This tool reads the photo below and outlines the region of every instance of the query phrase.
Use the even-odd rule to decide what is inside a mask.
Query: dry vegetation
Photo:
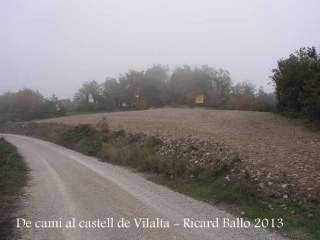
[[[245,164],[245,170],[256,183],[258,190],[268,192],[276,197],[283,197],[305,202],[318,202],[320,190],[320,134],[309,130],[297,121],[291,120],[269,113],[238,111],[230,111],[182,108],[166,108],[141,111],[90,114],[70,116],[45,120],[39,122],[55,122],[67,124],[90,123],[95,124],[104,116],[108,118],[111,129],[123,129],[133,132],[144,132],[148,134],[156,135],[168,141],[181,138],[188,139],[203,141],[213,144],[218,143],[227,148],[232,152],[236,152]]]

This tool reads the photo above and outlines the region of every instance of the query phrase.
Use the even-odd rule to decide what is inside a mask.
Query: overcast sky
[[[130,69],[143,70],[155,63],[167,64],[172,68],[185,64],[200,66],[204,64],[225,69],[230,71],[233,82],[249,81],[258,86],[262,85],[266,90],[271,91],[270,81],[271,69],[275,67],[278,59],[286,57],[296,49],[305,46],[320,46],[320,0],[263,0],[123,0],[0,0],[0,94],[7,91],[16,91],[24,87],[38,90],[46,96],[54,94],[61,98],[72,97],[83,82],[90,80],[104,81],[106,77],[116,77]]]

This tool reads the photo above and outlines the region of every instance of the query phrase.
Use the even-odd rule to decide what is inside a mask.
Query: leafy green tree
[[[105,110],[112,110],[121,107],[120,94],[121,96],[121,87],[118,81],[114,78],[107,78],[105,82],[102,85],[103,104]]]
[[[280,59],[278,62],[278,68],[272,70],[273,74],[271,77],[276,86],[276,94],[279,111],[288,112],[295,115],[303,115],[311,119],[315,119],[320,120],[319,98],[320,86],[319,82],[320,66],[320,57],[314,46],[310,48],[302,48],[289,56],[287,59]]]
[[[202,70],[208,74],[210,78],[211,87],[207,88],[210,92],[209,97],[207,97],[210,102],[209,106],[219,107],[223,106],[230,96],[231,86],[232,84],[230,74],[228,71],[220,68],[218,69],[204,65],[203,67],[202,65]]]
[[[250,110],[251,107],[255,100],[255,87],[253,84],[246,82],[241,82],[231,87],[231,91],[229,100],[226,104],[226,108],[228,109],[237,110]]]
[[[320,120],[320,72],[316,73],[314,77],[305,81],[305,84],[303,89],[304,91],[301,97],[303,102],[303,114],[311,119],[313,119]]]
[[[185,64],[182,68],[178,68],[174,71],[172,75],[169,83],[169,87],[171,99],[174,103],[181,104],[194,105],[196,95],[204,95],[205,101],[205,106],[214,107],[220,107],[223,105],[230,95],[231,79],[228,71],[221,69],[216,69],[207,65],[204,65],[200,68],[197,67],[193,68]]]
[[[140,108],[140,99],[139,99],[141,92],[141,85],[143,84],[144,78],[144,72],[142,71],[129,70],[127,73],[120,75],[119,79],[120,89],[119,95],[120,99],[121,105],[130,106],[134,106]]]
[[[159,64],[156,64],[146,70],[143,80],[141,83],[140,88],[140,97],[139,95],[140,101],[144,102],[145,107],[156,106],[156,107],[163,106],[163,105],[167,100],[167,93],[166,89],[167,81],[169,76],[168,74],[169,70],[168,66],[164,66]]]
[[[74,101],[78,104],[78,108],[81,110],[88,111],[102,110],[103,108],[102,102],[103,102],[100,84],[94,80],[89,82],[85,82],[75,95],[74,97]]]
[[[43,97],[39,91],[35,91],[30,89],[22,89],[15,93],[6,93],[0,96],[0,124],[1,124],[7,121],[24,121],[62,115],[63,113],[58,110],[57,103],[51,99],[47,99]]]
[[[264,87],[260,87],[257,94],[255,95],[255,99],[252,103],[249,109],[249,110],[260,111],[266,112],[275,111],[276,101],[274,93],[266,93],[263,88]]]
[[[223,108],[228,103],[241,100],[242,104],[235,108],[239,109],[241,108],[248,109],[253,104],[248,102],[257,100],[254,92],[255,88],[248,83],[244,83],[232,86],[231,78],[228,71],[220,68],[218,69],[204,65],[200,67],[192,67],[184,65],[173,70],[172,75],[168,66],[164,65],[156,64],[144,71],[138,71],[132,70],[120,75],[118,79],[112,78],[107,78],[105,82],[101,84],[94,81],[84,83],[75,95],[74,102],[78,104],[78,110],[82,111],[111,110],[127,108],[143,109],[151,107],[160,107],[166,104],[173,104],[194,106],[196,97],[200,95],[204,95],[204,106],[210,107]],[[271,98],[261,95],[259,99],[266,101]]]
[[[186,65],[182,66],[184,67],[179,67],[175,69],[171,76],[169,83],[170,99],[172,104],[188,104],[190,105],[194,103],[194,100],[195,94],[192,89],[194,80],[193,71],[190,66]]]

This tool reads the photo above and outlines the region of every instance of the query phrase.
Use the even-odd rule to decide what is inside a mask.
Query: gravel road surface
[[[21,200],[22,209],[19,217],[32,221],[32,228],[17,228],[21,235],[21,239],[86,239],[211,239],[284,239],[274,233],[266,230],[252,227],[246,228],[223,228],[223,219],[236,220],[233,216],[212,206],[182,195],[146,180],[140,174],[134,173],[127,169],[107,164],[54,144],[40,140],[22,136],[12,135],[4,135],[6,139],[17,147],[31,169],[30,173],[31,177],[30,183],[26,190],[26,196]],[[152,220],[158,218],[169,222],[170,228],[149,228],[135,227],[134,218],[148,218]],[[187,217],[202,221],[219,219],[219,228],[184,228],[184,221]],[[78,224],[82,221],[90,221],[105,220],[109,218],[114,220],[114,228],[80,228]],[[36,221],[61,220],[62,228],[35,228]],[[131,228],[118,228],[117,223],[123,217],[131,222]],[[65,228],[65,222],[75,217],[76,228]]]

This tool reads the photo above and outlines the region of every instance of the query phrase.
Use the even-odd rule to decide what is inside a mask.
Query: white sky
[[[286,57],[295,50],[305,46],[320,46],[320,0],[314,0],[193,0],[45,0],[0,0],[0,94],[7,91],[16,91],[24,87],[36,89],[46,96],[55,94],[59,97],[72,97],[84,81],[95,80],[102,82],[107,77],[116,77],[130,69],[143,70],[155,63],[166,64],[173,68],[185,64],[200,66],[204,64],[229,70],[235,83],[247,80],[258,86],[262,85],[267,91],[272,91],[272,87],[267,85],[270,81],[271,69],[275,67],[278,59]]]

